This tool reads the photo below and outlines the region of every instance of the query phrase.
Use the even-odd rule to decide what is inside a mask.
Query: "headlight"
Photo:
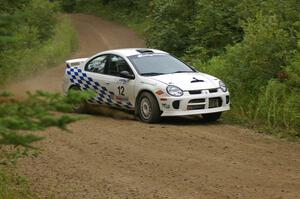
[[[219,81],[219,85],[221,89],[223,92],[227,92],[228,89],[223,81]]]
[[[172,96],[179,97],[183,95],[183,92],[180,88],[176,86],[171,85],[167,87],[166,90],[168,94]]]

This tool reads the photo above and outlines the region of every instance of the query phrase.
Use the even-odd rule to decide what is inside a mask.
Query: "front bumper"
[[[182,97],[164,97],[158,98],[159,103],[162,114],[161,116],[175,116],[198,115],[205,114],[209,113],[222,112],[230,110],[230,105],[229,92],[224,92],[219,89],[216,93],[204,92],[200,94],[190,94],[187,90]]]

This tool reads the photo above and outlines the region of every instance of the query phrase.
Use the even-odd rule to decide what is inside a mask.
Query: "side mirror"
[[[121,71],[120,73],[120,77],[126,78],[129,79],[134,79],[135,77],[135,76],[131,74],[127,71]]]

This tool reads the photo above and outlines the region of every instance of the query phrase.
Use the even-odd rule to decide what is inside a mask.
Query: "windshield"
[[[140,75],[147,76],[161,75],[165,74],[176,73],[195,72],[195,70],[194,70],[179,60],[175,58],[168,54],[146,54],[144,55],[140,55],[130,56],[129,58],[130,60],[133,64]]]

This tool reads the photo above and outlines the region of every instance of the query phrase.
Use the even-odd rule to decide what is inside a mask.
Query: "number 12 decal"
[[[119,95],[120,95],[124,96],[124,92],[125,90],[124,86],[118,86],[117,89],[118,87]]]

